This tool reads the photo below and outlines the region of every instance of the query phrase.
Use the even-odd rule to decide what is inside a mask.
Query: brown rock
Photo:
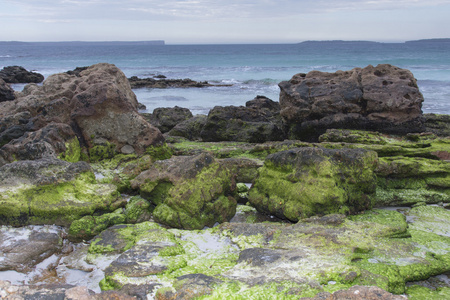
[[[349,71],[338,71],[334,73],[329,73],[314,71],[304,74],[294,75],[290,81],[286,81],[279,84],[281,91],[280,95],[281,115],[288,128],[290,137],[311,141],[316,141],[319,135],[324,133],[326,129],[335,128],[357,129],[379,131],[394,134],[405,134],[411,132],[420,132],[424,130],[421,106],[424,99],[417,86],[416,80],[408,70],[385,64],[374,67],[370,65],[365,68],[356,68]]]

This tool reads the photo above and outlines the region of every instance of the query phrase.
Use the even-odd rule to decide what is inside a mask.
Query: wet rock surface
[[[28,85],[21,96],[34,96],[0,103],[9,113],[1,113],[1,123],[0,222],[7,225],[0,228],[0,297],[8,299],[228,299],[445,299],[450,297],[449,273],[450,269],[449,161],[450,143],[445,134],[446,118],[439,117],[434,124],[436,131],[395,136],[377,132],[330,128],[313,143],[296,140],[272,141],[259,144],[233,141],[195,142],[179,137],[170,137],[164,145],[153,144],[143,149],[119,142],[121,133],[132,128],[119,117],[121,109],[134,108],[125,118],[133,118],[136,106],[122,75],[109,65],[79,68],[72,73],[49,78],[50,85]],[[80,124],[71,117],[72,112],[90,118],[95,110],[109,111],[122,128],[111,139],[97,127],[96,134],[85,137]],[[245,109],[258,111],[266,117],[279,115],[280,105],[263,96],[248,102]],[[100,74],[108,78],[109,84],[95,86]],[[103,116],[98,121],[113,129],[115,123]],[[43,96],[45,88],[56,97],[48,101]],[[39,222],[63,226],[22,226]],[[64,111],[70,102],[77,106],[73,111]],[[373,85],[386,75],[380,72],[373,81]],[[109,88],[112,82],[117,83],[118,94]],[[105,99],[111,99],[111,106],[103,106]],[[191,136],[198,140],[198,131]]]

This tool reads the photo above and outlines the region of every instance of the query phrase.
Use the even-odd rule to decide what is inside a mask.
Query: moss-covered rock
[[[371,207],[376,185],[375,176],[373,172],[377,158],[376,153],[364,150],[333,150],[317,148],[298,148],[269,155],[263,167],[259,171],[259,175],[249,193],[249,201],[260,211],[293,221],[297,221],[302,218],[318,214],[321,215],[338,212],[345,213],[354,213]]]
[[[221,223],[230,220],[235,213],[236,201],[232,196],[232,175],[229,169],[225,168],[208,153],[204,153],[199,155],[190,157],[175,157],[171,159],[158,162],[150,169],[140,174],[132,183],[133,188],[140,190],[141,196],[156,205],[153,215],[156,221],[176,228],[195,229],[200,229],[206,226],[212,227],[217,222]]]
[[[0,223],[21,226],[31,224],[54,224],[68,226],[74,221],[86,215],[91,215],[97,211],[107,212],[112,211],[122,204],[122,200],[115,186],[107,184],[98,184],[91,170],[83,163],[72,164],[56,160],[46,160],[39,162],[19,162],[3,166],[3,175],[9,179],[2,181],[0,199]],[[39,175],[34,176],[35,172],[39,172]]]
[[[83,218],[73,221],[69,229],[69,239],[73,241],[88,240],[95,236],[99,234],[104,230],[111,226],[118,224],[126,223],[127,219],[125,215],[117,213],[108,213],[98,216],[84,216]]]

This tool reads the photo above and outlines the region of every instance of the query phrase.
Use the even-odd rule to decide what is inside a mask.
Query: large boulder
[[[201,229],[206,226],[212,227],[216,222],[220,223],[228,221],[234,216],[237,203],[233,196],[233,188],[232,175],[230,169],[225,167],[209,153],[203,153],[198,155],[189,157],[180,156],[156,162],[151,168],[137,176],[131,183],[132,187],[139,190],[142,197],[156,205],[153,216],[156,221],[176,228],[193,229]]]
[[[338,71],[334,73],[328,73],[317,71],[312,71],[307,74],[300,73],[293,76],[291,80],[279,83],[280,95],[281,115],[288,128],[290,138],[297,138],[310,141],[316,141],[318,136],[330,128],[360,129],[378,131],[393,134],[404,134],[412,132],[420,132],[424,130],[424,120],[421,109],[424,99],[418,88],[416,80],[410,71],[386,64],[374,67],[370,65],[362,69],[356,68],[349,71]]]
[[[218,106],[214,107],[208,114],[208,118],[201,132],[201,138],[205,141],[209,142],[226,141],[234,141],[258,143],[269,141],[279,141],[284,139],[283,125],[279,116],[279,106],[273,101],[264,97],[259,96],[255,99],[247,102],[245,107],[228,106],[224,107]]]
[[[5,82],[10,83],[39,83],[43,81],[45,77],[41,74],[34,72],[27,71],[26,69],[20,66],[7,66],[9,67],[4,67],[0,72],[0,78],[2,78]]]
[[[9,101],[11,101],[15,99],[14,91],[4,80],[0,78],[0,102]]]
[[[264,165],[259,171],[259,175],[249,193],[249,202],[261,212],[273,215],[280,218],[287,219],[295,222],[303,218],[315,215],[321,215],[333,213],[354,213],[371,208],[376,189],[376,177],[373,171],[376,165],[377,157],[376,152],[359,149],[344,149],[336,150],[321,148],[304,147],[288,150],[269,155],[266,159]]]
[[[18,146],[23,147],[30,141],[36,142],[35,136],[43,136],[37,131],[41,130],[48,131],[48,125],[52,128],[68,128],[58,130],[62,134],[47,135],[46,143],[53,148],[46,152],[53,152],[55,157],[68,151],[66,146],[67,142],[76,139],[79,146],[90,149],[89,153],[97,158],[99,154],[107,150],[112,153],[120,152],[125,153],[143,153],[147,147],[161,144],[164,139],[160,131],[148,123],[138,112],[138,103],[135,95],[132,91],[125,75],[114,65],[102,63],[88,67],[75,74],[64,73],[52,75],[45,80],[42,86],[34,84],[27,85],[22,92],[16,94],[18,98],[14,101],[0,102],[0,146],[4,146],[0,152],[0,166],[6,162],[11,162]]]
[[[193,116],[189,109],[176,106],[172,108],[169,107],[165,108],[156,108],[153,112],[153,114],[142,114],[147,120],[151,124],[159,129],[163,133],[167,132],[174,128],[177,124],[187,120],[193,117]]]

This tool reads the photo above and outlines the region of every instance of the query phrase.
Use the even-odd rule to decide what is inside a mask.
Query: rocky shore
[[[442,299],[450,298],[450,168],[450,116],[421,114],[423,97],[411,72],[389,65],[371,66],[333,73],[314,72],[294,75],[291,80],[280,83],[280,102],[259,95],[242,106],[214,107],[207,116],[194,116],[185,108],[160,108],[149,114],[140,114],[130,80],[114,65],[99,64],[48,77],[41,85],[29,84],[20,92],[9,92],[7,83],[0,82],[0,164],[0,298],[11,299]]]

